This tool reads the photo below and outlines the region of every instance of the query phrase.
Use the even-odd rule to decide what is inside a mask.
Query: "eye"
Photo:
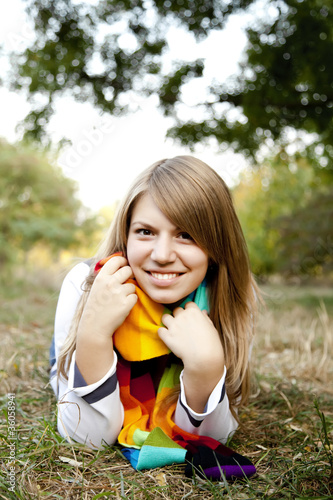
[[[186,240],[190,240],[193,241],[193,238],[186,232],[181,232],[180,234],[179,232],[178,238]]]
[[[136,230],[136,234],[138,234],[142,236],[148,236],[152,235],[152,231],[148,229],[142,228]]]

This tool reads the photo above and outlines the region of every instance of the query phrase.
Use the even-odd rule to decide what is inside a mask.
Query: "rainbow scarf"
[[[162,323],[161,318],[164,313],[172,313],[165,307],[152,301],[139,287],[135,280],[128,280],[135,284],[138,300],[129,315],[113,337],[114,345],[119,355],[117,374],[120,390],[120,396],[124,409],[124,420],[123,427],[118,437],[118,442],[126,448],[121,451],[136,470],[149,469],[177,463],[186,463],[185,474],[191,478],[195,472],[202,477],[217,480],[221,479],[223,474],[226,478],[250,476],[257,471],[250,461],[214,439],[206,436],[199,436],[186,432],[175,424],[172,418],[176,408],[176,402],[161,410],[161,404],[174,390],[178,386],[182,365],[161,340],[157,332]],[[208,310],[208,304],[205,281],[183,301],[182,306],[189,301],[193,301],[203,310]],[[97,273],[111,256],[97,263],[95,270]],[[160,377],[160,381],[156,391],[154,381]]]

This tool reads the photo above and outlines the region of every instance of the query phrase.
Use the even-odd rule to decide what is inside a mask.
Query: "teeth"
[[[152,271],[151,275],[155,278],[161,280],[166,280],[175,278],[179,275],[175,273],[173,274],[167,274],[153,273]]]

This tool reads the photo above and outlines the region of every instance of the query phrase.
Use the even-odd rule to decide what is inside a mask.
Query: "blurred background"
[[[235,1],[103,0],[12,0],[1,17],[0,162],[0,264],[3,283],[32,274],[36,277],[54,272],[56,279],[77,259],[91,256],[113,216],[116,205],[136,175],[154,161],[177,154],[194,154],[212,166],[230,185],[247,241],[254,273],[263,284],[329,287],[332,281],[333,263],[332,217],[333,213],[333,68],[331,62],[333,51],[333,5],[315,0],[239,0]]]

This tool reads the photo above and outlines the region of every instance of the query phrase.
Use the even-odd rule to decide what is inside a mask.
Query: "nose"
[[[156,262],[160,264],[166,264],[172,262],[176,259],[176,254],[172,238],[168,235],[160,234],[155,240],[151,255],[151,258]]]

